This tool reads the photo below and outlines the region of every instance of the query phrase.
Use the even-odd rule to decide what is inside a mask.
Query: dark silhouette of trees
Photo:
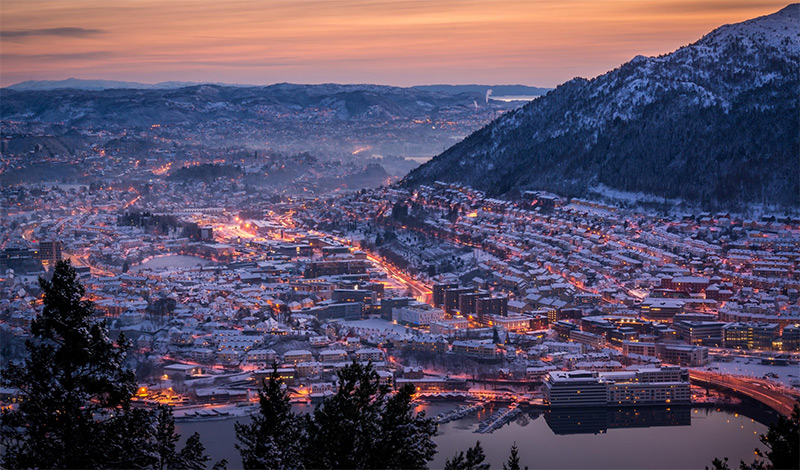
[[[750,464],[740,461],[739,469],[744,470],[773,470],[796,469],[800,468],[800,404],[795,404],[791,415],[787,417],[781,415],[776,423],[770,425],[766,434],[762,434],[759,439],[768,450],[755,449],[755,453],[759,458]],[[712,470],[730,470],[727,458],[721,459],[717,458],[712,461]]]
[[[444,468],[446,470],[490,470],[491,466],[487,463],[484,463],[485,459],[485,454],[479,440],[474,444],[476,445],[466,450],[466,454],[462,451],[446,461]]]
[[[520,459],[518,455],[518,448],[515,442],[512,445],[510,452],[510,455],[507,461],[503,463],[503,470],[521,470],[520,463]],[[526,465],[525,470],[529,470]]]
[[[44,295],[42,313],[33,320],[31,329],[32,339],[26,342],[27,358],[21,363],[10,362],[2,372],[2,386],[18,388],[21,400],[17,408],[3,410],[0,423],[0,444],[3,450],[0,466],[7,468],[204,468],[207,458],[197,435],[192,436],[184,449],[177,452],[174,445],[178,438],[174,431],[174,421],[170,411],[162,408],[153,411],[131,408],[131,398],[136,388],[132,372],[124,367],[126,352],[130,345],[123,335],[115,342],[109,339],[105,322],[95,318],[94,304],[84,298],[84,288],[77,280],[75,271],[68,260],[56,264],[51,282],[40,278],[40,285]]]
[[[242,456],[244,468],[270,468],[293,469],[304,468],[302,451],[306,440],[303,418],[292,413],[287,392],[282,387],[282,383],[275,364],[269,380],[264,380],[259,395],[259,412],[253,415],[253,420],[249,424],[236,423],[235,430],[238,442],[235,446]]]
[[[431,439],[436,430],[433,420],[426,418],[423,413],[413,414],[411,402],[414,390],[409,386],[390,396],[388,386],[380,384],[378,375],[371,364],[362,365],[355,362],[339,371],[339,388],[336,394],[324,400],[312,415],[298,416],[291,412],[286,392],[283,388],[276,367],[260,394],[260,411],[251,425],[239,425],[236,429],[239,449],[246,468],[342,468],[355,469],[378,468],[425,468],[435,453],[435,444]]]

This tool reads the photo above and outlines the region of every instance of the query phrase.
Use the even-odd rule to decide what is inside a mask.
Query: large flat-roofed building
[[[569,338],[571,341],[583,344],[595,349],[601,349],[605,346],[606,342],[604,336],[588,332],[582,331],[576,329],[569,332]]]
[[[432,292],[432,302],[435,307],[442,307],[444,303],[444,292],[449,289],[453,289],[458,287],[458,283],[437,283],[433,285]]]
[[[722,328],[724,347],[728,348],[751,349],[773,349],[773,343],[778,340],[780,332],[780,326],[777,324],[741,323],[737,322],[728,324]]]
[[[657,357],[666,363],[684,366],[703,366],[709,363],[708,351],[708,347],[693,345],[689,345],[676,342],[658,342],[656,346]]]
[[[679,342],[661,342],[657,343],[649,342],[641,342],[625,341],[622,345],[622,351],[624,355],[635,354],[646,356],[657,357],[666,363],[684,366],[701,366],[706,365],[709,361],[708,352],[708,348],[701,346],[684,344]]]
[[[497,357],[497,346],[489,341],[454,341],[452,347],[453,353],[468,356],[487,359],[493,359]]]
[[[488,317],[492,315],[499,316],[508,316],[508,306],[507,308],[508,301],[507,297],[481,297],[476,299],[476,312],[479,324],[487,324]]]
[[[782,349],[788,351],[795,351],[800,350],[800,324],[798,324],[785,326],[781,335],[782,342]]]
[[[645,342],[627,341],[622,342],[622,351],[624,355],[635,354],[646,356],[657,357],[656,344],[652,342]]]
[[[38,255],[40,260],[49,262],[50,264],[54,264],[62,259],[62,242],[55,240],[57,241],[43,241],[39,242],[39,246]]]
[[[495,315],[489,317],[489,324],[493,326],[501,327],[508,331],[523,331],[531,329],[531,319],[529,316],[517,315],[501,316]]]
[[[608,404],[614,405],[679,404],[691,404],[691,389],[687,371],[678,367],[667,366],[657,369],[644,369],[636,371],[607,372],[601,375],[606,383],[608,391]]]
[[[368,261],[360,259],[348,259],[344,260],[319,261],[308,263],[304,272],[304,278],[314,278],[324,276],[359,274],[365,274],[370,264]]]
[[[701,344],[713,346],[719,345],[722,341],[722,330],[726,323],[722,322],[704,321],[678,321],[673,323],[672,327],[683,340],[691,344]]]
[[[450,335],[458,333],[460,331],[464,331],[469,329],[469,320],[462,318],[455,318],[434,322],[430,322],[429,327],[430,333],[433,335]]]
[[[423,304],[418,304],[393,309],[392,315],[392,319],[398,323],[416,326],[421,326],[428,325],[432,322],[438,322],[444,319],[444,312],[439,309],[435,309]]]
[[[372,305],[375,301],[376,293],[371,290],[365,289],[335,289],[332,293],[332,301],[339,303],[346,303],[361,302],[368,305]]]
[[[570,407],[607,406],[607,392],[606,385],[596,371],[577,371],[562,371],[550,372],[544,383],[544,390],[545,402],[552,407]]]
[[[480,291],[476,292],[471,292],[463,293],[458,296],[458,309],[462,315],[469,315],[477,313],[477,299],[484,297],[491,297],[491,293],[487,291]]]
[[[443,303],[442,307],[446,312],[451,313],[455,312],[459,307],[459,298],[461,294],[471,293],[475,291],[473,288],[467,287],[462,287],[458,288],[452,288],[444,290],[443,299]]]
[[[684,276],[682,277],[666,277],[661,279],[660,287],[667,289],[671,289],[682,292],[693,293],[697,293],[702,292],[709,286],[710,282],[709,278],[703,277],[698,277]]]
[[[685,302],[679,299],[665,298],[647,298],[642,303],[640,307],[642,316],[646,318],[659,321],[670,320],[676,315],[684,312]]]
[[[603,372],[579,370],[564,372],[550,372],[545,382],[545,401],[552,407],[582,407],[616,405],[691,404],[691,388],[687,370],[673,366],[663,366],[659,368],[651,368],[613,372]]]

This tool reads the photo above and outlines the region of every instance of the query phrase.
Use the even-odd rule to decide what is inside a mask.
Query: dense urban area
[[[377,188],[291,196],[242,184],[242,174],[222,174],[223,162],[206,161],[171,172],[156,159],[142,160],[101,184],[20,184],[3,188],[0,320],[3,360],[20,359],[32,320],[42,305],[37,276],[46,276],[57,261],[69,258],[79,273],[90,298],[115,334],[122,332],[135,343],[129,362],[136,373],[139,405],[172,404],[179,420],[238,415],[253,407],[259,382],[277,365],[294,401],[315,403],[336,391],[336,371],[353,361],[373,363],[384,382],[396,387],[412,383],[421,399],[465,399],[472,403],[436,417],[441,423],[481,409],[489,402],[506,403],[484,422],[480,432],[489,432],[518,415],[520,406],[542,407],[730,403],[743,395],[787,415],[800,391],[796,367],[800,346],[800,219],[770,213],[753,219],[723,212],[661,216],[543,192],[525,192],[516,201],[493,199],[467,187],[442,183],[407,190],[384,185]],[[204,167],[215,176],[181,179],[173,175]],[[4,389],[2,402],[14,402],[14,390]],[[96,172],[115,161],[97,157]]]
[[[109,9],[72,2],[37,2],[36,8],[6,0],[2,32],[4,69],[0,103],[0,468],[303,469],[442,468],[446,470],[618,468],[797,469],[800,462],[800,65],[800,4],[768,5],[707,6],[626,2],[518,2],[498,8],[496,2],[181,2],[163,7],[123,1]]]

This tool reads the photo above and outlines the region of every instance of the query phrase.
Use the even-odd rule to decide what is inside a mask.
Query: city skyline
[[[596,3],[580,0],[565,2],[506,2],[500,7],[488,1],[456,2],[335,2],[215,2],[204,0],[165,5],[146,1],[125,1],[109,4],[87,0],[75,2],[43,1],[34,10],[29,3],[9,0],[0,5],[0,69],[0,85],[5,86],[25,80],[59,80],[67,77],[155,82],[174,80],[259,84],[283,82],[314,83],[374,83],[405,86],[438,83],[514,83],[551,87],[577,76],[594,77],[637,55],[660,55],[693,42],[715,27],[775,12],[787,3],[766,0],[745,2],[662,0],[642,4],[626,1]]]

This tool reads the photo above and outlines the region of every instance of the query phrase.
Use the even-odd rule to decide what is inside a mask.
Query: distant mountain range
[[[144,146],[123,139],[125,151],[132,154],[186,145],[224,148],[241,146],[256,149],[270,149],[291,154],[308,151],[322,158],[330,157],[361,161],[373,156],[427,158],[440,152],[502,114],[520,106],[519,102],[486,101],[484,92],[451,93],[375,85],[313,85],[279,84],[268,86],[233,86],[206,84],[175,88],[86,90],[73,88],[21,91],[10,88],[0,88],[0,115],[4,136],[12,139],[4,145],[10,153],[38,152],[50,155],[70,155],[91,144],[100,144],[112,137],[131,136],[134,131],[149,142]],[[402,176],[419,162],[397,158],[384,161],[392,175]]]
[[[72,88],[34,91],[20,91],[9,88],[0,89],[0,118],[5,119],[59,123],[80,127],[147,126],[154,124],[174,124],[197,123],[213,119],[262,120],[272,115],[279,116],[306,114],[303,120],[318,119],[347,121],[358,120],[376,121],[389,118],[434,117],[441,111],[459,109],[471,112],[484,103],[484,94],[464,92],[457,94],[378,85],[345,85],[331,84],[315,85],[277,84],[268,86],[256,86],[199,85],[174,88],[85,90]]]
[[[568,195],[586,195],[601,188],[680,199],[711,207],[768,204],[798,209],[800,201],[800,4],[792,4],[773,14],[716,29],[698,41],[669,54],[656,57],[638,56],[612,71],[590,80],[575,78],[513,112],[507,113],[410,173],[402,182],[409,187],[438,180],[467,184],[495,195],[512,195],[528,189],[546,189]]]
[[[5,88],[16,91],[41,91],[65,89],[86,90],[94,91],[116,89],[140,89],[145,90],[174,89],[192,86],[205,85],[213,85],[239,87],[254,87],[254,85],[233,84],[204,82],[168,81],[152,84],[128,81],[98,80],[69,78],[62,80],[32,80],[20,82]],[[475,93],[485,96],[490,89],[495,96],[540,96],[551,89],[519,85],[451,85],[441,84],[439,85],[426,85],[409,87],[418,91],[439,92],[450,94]]]
[[[64,89],[89,90],[95,91],[113,89],[172,89],[205,84],[214,84],[214,83],[171,81],[161,82],[153,84],[125,81],[103,80],[91,80],[83,79],[70,78],[62,80],[32,80],[20,82],[5,88],[16,91],[42,91]],[[227,85],[230,86],[246,86],[244,85]]]

